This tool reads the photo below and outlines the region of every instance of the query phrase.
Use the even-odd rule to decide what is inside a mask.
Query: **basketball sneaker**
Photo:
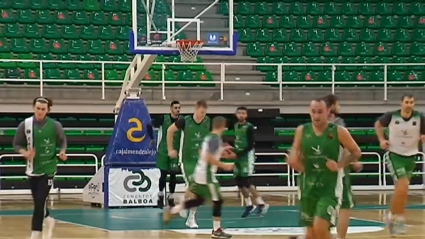
[[[214,238],[225,239],[230,238],[233,236],[231,235],[226,233],[220,228],[216,229],[218,230],[212,230],[212,234],[211,237]]]
[[[43,239],[50,239],[52,236],[54,227],[56,222],[55,219],[49,216],[44,219],[44,220],[46,223],[46,230],[44,234],[43,235]]]
[[[267,213],[269,206],[268,204],[260,204],[262,205],[257,205],[257,214],[260,215],[265,215]]]
[[[241,217],[244,218],[250,215],[256,208],[255,206],[251,205],[252,206],[248,206],[246,207],[244,212]]]
[[[175,202],[173,198],[168,198],[167,202],[170,207],[174,207],[175,206]]]
[[[190,228],[193,229],[197,229],[199,227],[194,217],[192,218],[188,217],[188,219],[186,221],[185,225]]]
[[[164,196],[163,195],[159,195],[158,197],[158,201],[157,202],[158,208],[163,209],[164,205]]]

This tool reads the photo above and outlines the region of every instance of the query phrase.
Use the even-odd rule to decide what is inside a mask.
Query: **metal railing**
[[[352,85],[365,85],[382,86],[384,94],[383,100],[387,100],[388,86],[393,85],[420,84],[425,84],[425,81],[420,80],[416,81],[388,81],[388,68],[400,66],[425,66],[425,63],[402,63],[380,64],[359,64],[333,63],[315,64],[293,63],[284,64],[270,63],[199,63],[155,62],[154,65],[161,65],[160,80],[154,81],[150,80],[142,81],[142,83],[152,83],[161,85],[163,99],[166,99],[166,86],[170,84],[200,85],[217,84],[220,88],[220,100],[224,100],[224,85],[232,84],[233,85],[240,84],[253,85],[278,85],[279,99],[283,101],[282,88],[293,85],[321,85],[330,87],[330,92],[334,93],[337,86]],[[0,79],[0,81],[7,82],[38,82],[40,85],[40,95],[43,95],[43,83],[61,82],[65,83],[70,82],[93,83],[101,86],[102,95],[101,99],[105,99],[105,88],[108,83],[122,83],[124,80],[105,80],[105,65],[114,64],[125,64],[130,66],[127,70],[123,78],[127,78],[134,74],[134,68],[137,63],[135,59],[131,62],[109,61],[75,61],[43,60],[4,59],[0,59],[0,62],[14,62],[37,63],[39,66],[39,74],[38,79]],[[73,64],[99,64],[101,69],[100,79],[91,80],[83,79],[79,80],[61,79],[46,79],[43,71],[44,67],[43,65],[48,63]],[[212,81],[171,81],[165,80],[167,67],[171,65],[201,65],[205,66],[212,65],[220,66],[220,76],[218,80],[216,76]],[[227,67],[233,66],[267,66],[276,67],[276,82],[265,82],[261,79],[255,81],[231,80],[233,81],[226,80],[226,75]],[[382,67],[383,77],[380,81],[337,81],[336,77],[336,73],[339,67]],[[305,67],[305,72],[315,67],[321,67],[331,72],[329,81],[310,81],[296,82],[283,80],[284,67]]]

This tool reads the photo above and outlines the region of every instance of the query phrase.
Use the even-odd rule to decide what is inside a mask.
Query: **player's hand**
[[[170,150],[172,151],[168,151],[168,156],[171,158],[177,158],[178,155],[176,150]]]
[[[230,150],[227,150],[223,152],[222,157],[224,159],[236,159],[237,157],[237,156],[234,152]]]
[[[340,168],[340,167],[336,161],[329,159],[327,159],[326,165],[329,170],[335,172],[337,172]]]
[[[59,153],[59,157],[61,161],[66,161],[67,160],[67,156],[65,151],[62,151]]]
[[[424,142],[425,142],[425,135],[421,135],[420,138],[421,141]]]
[[[362,170],[363,166],[360,162],[354,162],[351,164],[351,167],[354,171],[358,172]]]
[[[35,155],[35,149],[32,149],[28,150],[22,153],[23,157],[28,160],[33,159]]]
[[[223,164],[222,169],[226,171],[232,171],[234,167],[234,164]]]
[[[390,144],[388,140],[384,140],[380,141],[380,147],[385,150],[387,150],[388,149]]]

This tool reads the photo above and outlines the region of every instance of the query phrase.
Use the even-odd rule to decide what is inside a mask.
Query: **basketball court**
[[[185,219],[177,217],[168,225],[162,225],[162,210],[156,208],[100,209],[93,208],[83,203],[80,195],[52,195],[49,205],[52,209],[52,216],[58,220],[54,229],[53,239],[65,238],[76,239],[88,238],[99,239],[104,238],[115,239],[124,238],[128,239],[145,238],[157,239],[162,238],[210,238],[212,223],[210,206],[201,207],[197,215],[197,221],[200,227],[196,230],[184,227]],[[279,192],[264,193],[265,200],[272,205],[264,218],[252,215],[245,219],[240,217],[243,211],[236,193],[226,193],[226,200],[223,215],[222,226],[236,238],[286,238],[287,236],[301,234],[303,229],[298,226],[298,213],[296,203],[296,195]],[[391,194],[371,194],[371,192],[358,192],[355,197],[358,205],[352,216],[348,238],[390,238],[383,222],[382,218],[388,206],[382,204],[390,202]],[[1,196],[0,239],[18,239],[29,238],[31,218],[31,200],[29,196]],[[416,191],[409,196],[409,205],[406,211],[407,234],[398,236],[398,238],[422,239],[425,234],[425,211],[424,196],[422,192]]]

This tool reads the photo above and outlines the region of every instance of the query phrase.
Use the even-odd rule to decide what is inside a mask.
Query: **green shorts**
[[[196,167],[196,163],[182,163],[181,165],[182,175],[186,185],[186,187],[189,187],[193,181],[193,174],[195,170]]]
[[[406,178],[410,179],[416,167],[416,160],[417,156],[403,156],[390,152],[388,152],[384,154],[384,161],[393,178],[394,183],[396,183],[398,179],[402,178]]]
[[[349,175],[345,175],[343,179],[343,192],[342,203],[340,207],[340,209],[349,209],[353,208],[355,204],[351,187],[350,177]]]
[[[211,199],[213,201],[218,201],[222,200],[222,197],[220,191],[220,187],[219,183],[199,184],[195,182],[194,182],[190,185],[189,189],[192,193],[205,200]]]
[[[171,171],[175,172],[179,170],[179,161],[176,157],[176,159],[172,159],[167,155],[162,153],[158,153],[157,156],[156,161],[156,165],[158,169],[167,171]]]
[[[248,154],[239,158],[235,160],[234,169],[234,176],[238,178],[243,178],[252,176],[254,172],[255,156],[255,154],[253,150],[249,152],[248,153]]]
[[[301,216],[300,214],[301,225],[304,227],[312,227],[314,218],[317,217],[321,218],[329,222],[331,226],[336,225],[336,221],[338,209],[338,199],[333,196],[323,196],[319,197],[315,196],[303,195],[301,199],[300,206],[300,210]]]

